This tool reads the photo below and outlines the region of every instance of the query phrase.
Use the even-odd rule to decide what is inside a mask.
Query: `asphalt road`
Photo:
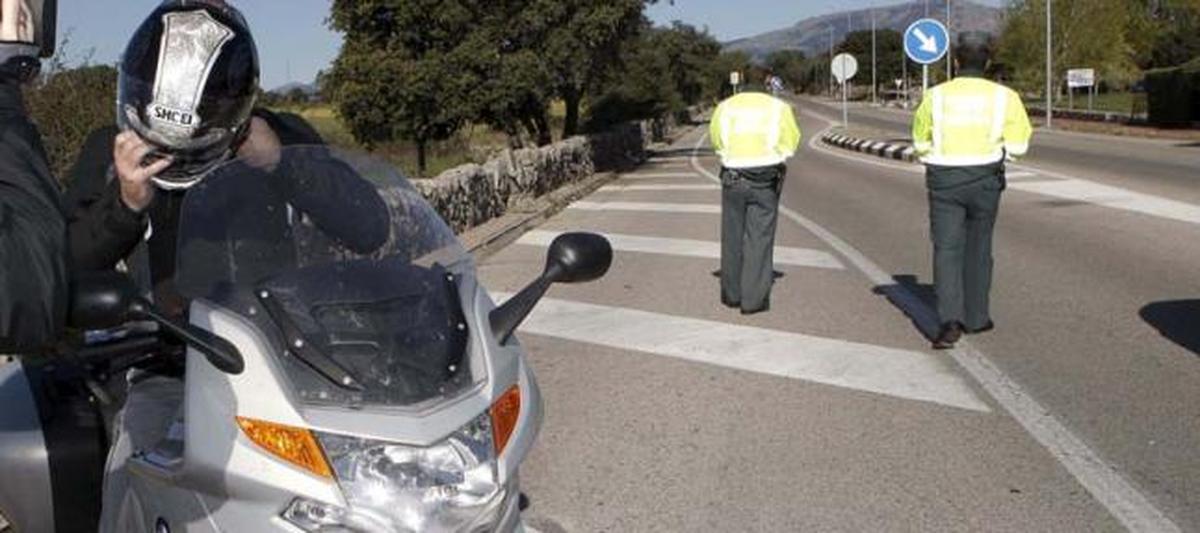
[[[998,328],[949,352],[931,352],[919,326],[930,327],[930,254],[925,193],[920,168],[808,145],[790,162],[777,243],[777,280],[770,313],[746,317],[719,305],[714,247],[719,239],[719,192],[709,175],[718,165],[697,130],[647,165],[573,206],[480,265],[481,276],[493,291],[516,292],[542,267],[545,243],[559,231],[588,230],[610,234],[618,254],[610,275],[594,284],[556,287],[519,335],[532,357],[547,405],[544,432],[523,470],[523,484],[533,503],[525,518],[542,533],[565,531],[1157,531],[1200,530],[1200,307],[1200,220],[1180,196],[1153,196],[1157,183],[1119,188],[1102,177],[1015,172],[998,225],[993,310]],[[831,124],[806,104],[801,127],[810,140]]]
[[[1075,174],[1110,185],[1133,188],[1138,191],[1196,203],[1200,202],[1200,143],[1192,141],[1146,139],[1097,135],[1039,129],[1035,133],[1035,141],[1022,165],[1054,172]],[[908,141],[911,137],[911,112],[891,108],[878,108],[852,103],[849,112],[850,124],[866,126],[894,134],[892,139]],[[841,103],[809,98],[800,100],[801,107],[841,120]]]

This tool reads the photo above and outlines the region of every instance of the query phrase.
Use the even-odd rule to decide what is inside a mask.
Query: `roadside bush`
[[[100,127],[114,122],[117,70],[109,66],[86,66],[78,68],[51,72],[25,90],[26,105],[43,138],[51,169],[67,187],[67,173],[89,133]]]
[[[1151,70],[1146,73],[1146,85],[1148,96],[1148,107],[1149,121],[1156,126],[1186,127],[1195,122],[1200,122],[1200,57],[1179,67]]]

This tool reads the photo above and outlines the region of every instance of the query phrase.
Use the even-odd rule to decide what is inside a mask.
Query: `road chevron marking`
[[[544,298],[520,328],[522,332],[674,358],[726,368],[782,377],[981,412],[990,412],[989,406],[978,397],[970,385],[942,359],[930,354],[814,336],[629,309]],[[496,294],[498,301],[510,298],[511,294]]]
[[[1135,533],[1183,533],[1180,528],[1114,466],[1108,463],[1082,439],[1077,436],[1017,383],[992,363],[990,359],[966,340],[962,340],[949,354],[968,373],[1039,443],[1074,476],[1076,480],[1128,530]],[[842,255],[876,285],[890,287],[891,297],[927,330],[936,327],[936,313],[907,289],[894,283],[890,275],[858,250],[823,227],[785,206],[780,206],[780,213],[815,235]],[[701,135],[693,150],[692,167],[718,183],[719,178],[701,165],[697,154],[708,135]],[[827,131],[837,122],[820,115],[807,112],[829,124]]]
[[[683,239],[675,239],[604,233],[616,250],[628,252],[720,259],[720,242]],[[824,251],[790,247],[776,247],[774,251],[774,262],[778,265],[786,265],[843,270],[844,266],[836,257]],[[522,236],[516,243],[531,246],[547,246],[561,233],[552,231],[533,230]]]

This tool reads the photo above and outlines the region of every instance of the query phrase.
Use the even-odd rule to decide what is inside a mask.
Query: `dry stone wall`
[[[545,147],[506,151],[483,164],[468,164],[449,170],[430,180],[416,180],[414,184],[457,233],[503,215],[521,204],[567,185],[582,181],[597,173],[618,170],[638,164],[645,159],[647,147],[651,142],[663,140],[672,125],[658,120],[639,123],[627,123],[613,130],[600,134],[573,137]]]

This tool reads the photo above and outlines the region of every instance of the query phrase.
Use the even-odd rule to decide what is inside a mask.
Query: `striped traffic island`
[[[911,162],[919,162],[912,146],[907,144],[884,142],[861,138],[837,132],[830,132],[823,135],[821,140],[826,144],[835,147],[889,159]]]

